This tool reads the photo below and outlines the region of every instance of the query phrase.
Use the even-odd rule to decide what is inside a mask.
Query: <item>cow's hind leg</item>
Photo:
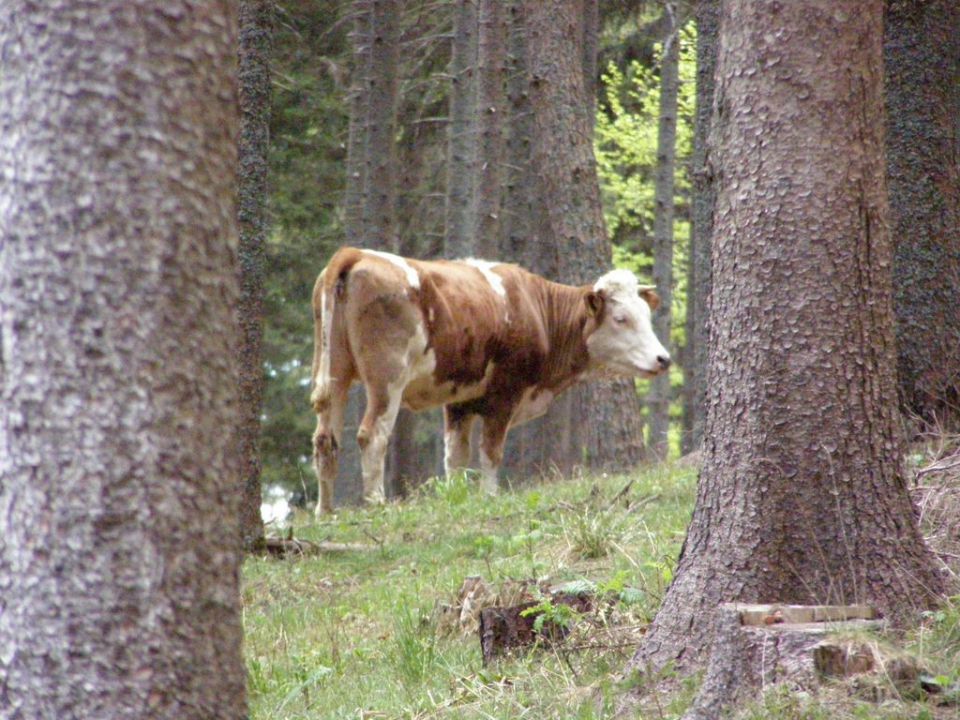
[[[344,423],[344,414],[348,396],[349,383],[335,382],[330,385],[329,393],[320,401],[315,402],[314,408],[317,414],[317,425],[313,438],[313,463],[318,482],[318,500],[315,512],[317,517],[333,511],[334,489],[338,466],[338,457]]]
[[[468,467],[470,460],[470,434],[477,416],[464,410],[461,406],[447,404],[444,408],[444,443],[445,447],[444,460],[444,466],[445,474],[449,477],[457,471]]]
[[[386,449],[400,408],[402,393],[402,388],[392,388],[387,385],[376,385],[366,384],[367,402],[365,413],[358,429],[357,440],[361,450],[361,463],[363,479],[364,498],[367,502],[381,503],[385,500],[384,483],[384,469]]]

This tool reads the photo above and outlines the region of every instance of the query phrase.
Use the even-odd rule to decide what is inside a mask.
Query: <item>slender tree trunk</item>
[[[891,221],[897,249],[894,262],[900,395],[905,411],[918,416],[922,423],[954,432],[960,431],[960,312],[957,307],[957,294],[960,283],[960,118],[960,5],[952,0],[888,0],[885,30],[885,58],[888,141],[888,175],[891,203]]]
[[[502,0],[480,0],[478,31],[477,92],[477,121],[479,133],[478,162],[473,215],[475,219],[474,252],[480,257],[495,258],[499,256],[498,248],[502,193],[504,178],[504,143],[503,119],[506,114],[506,50],[507,34],[506,15]]]
[[[882,85],[882,0],[821,0],[799,4],[770,1],[724,0],[714,122],[719,174],[713,255],[713,307],[704,462],[695,510],[672,585],[631,666],[659,668],[668,662],[695,663],[709,644],[714,609],[722,602],[870,603],[894,618],[929,606],[944,585],[918,529],[902,471],[897,411],[891,275],[892,254],[884,173]],[[742,71],[773,66],[776,72]]]
[[[695,129],[694,133],[692,221],[689,260],[686,333],[687,343],[684,360],[684,452],[690,452],[702,444],[705,412],[706,372],[709,346],[709,301],[711,285],[711,248],[715,199],[716,192],[710,158],[710,136],[719,30],[719,0],[697,0],[697,76]]]
[[[371,71],[372,27],[372,0],[352,0],[349,7],[351,25],[350,40],[352,45],[351,72],[348,99],[349,112],[346,169],[343,203],[344,226],[347,243],[361,247],[364,242],[363,208],[367,174],[365,162],[368,142],[367,126],[369,110],[369,79]]]
[[[445,232],[445,253],[448,258],[466,257],[474,253],[474,227],[471,212],[476,170],[476,108],[475,73],[477,58],[477,0],[457,0],[456,4],[450,70],[451,83],[449,106],[449,130]]]
[[[261,499],[261,462],[259,442],[264,383],[262,350],[265,247],[267,228],[267,187],[271,82],[269,63],[271,49],[272,7],[270,0],[244,0],[240,5],[240,42],[239,75],[240,127],[238,191],[240,243],[240,296],[237,312],[240,326],[239,387],[240,408],[239,447],[241,462],[241,504],[240,517],[241,539],[245,550],[254,551],[264,544],[264,529],[260,511]]]
[[[368,111],[366,135],[364,205],[365,246],[395,252],[398,248],[396,227],[397,171],[396,136],[399,48],[399,24],[400,0],[374,0],[371,18],[370,74],[367,79],[368,91]]]
[[[604,224],[592,140],[592,121],[584,91],[582,56],[583,21],[580,0],[553,0],[531,4],[527,9],[533,121],[533,160],[539,174],[539,197],[545,207],[558,268],[557,279],[569,283],[592,283],[611,266],[611,249]],[[640,459],[642,444],[639,407],[632,381],[593,384],[570,391],[571,416],[578,419],[570,425],[571,449],[567,457],[577,464],[584,459],[594,467],[632,466]]]
[[[676,131],[679,78],[679,38],[674,6],[667,2],[664,12],[669,18],[661,65],[660,106],[658,126],[658,144],[655,183],[654,256],[653,280],[661,299],[660,307],[654,313],[654,329],[663,344],[669,351],[672,320],[674,189]],[[648,404],[650,408],[650,446],[655,456],[662,460],[667,457],[671,394],[670,373],[664,373],[653,379]]]
[[[237,29],[235,3],[187,0],[86,3],[54,0],[45,3],[9,2],[0,5],[0,165],[6,173],[0,187],[0,530],[0,715],[11,718],[244,718],[246,713],[239,607],[239,462],[237,454],[237,326],[236,89]]]

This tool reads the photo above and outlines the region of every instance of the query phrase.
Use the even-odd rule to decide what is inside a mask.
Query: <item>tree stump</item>
[[[683,720],[715,720],[735,707],[756,696],[757,690],[776,683],[789,682],[801,688],[814,688],[820,675],[845,676],[874,669],[873,658],[859,649],[848,650],[824,641],[828,634],[844,630],[877,628],[883,625],[874,609],[866,605],[833,606],[758,605],[725,604],[717,610],[713,645],[702,688]]]

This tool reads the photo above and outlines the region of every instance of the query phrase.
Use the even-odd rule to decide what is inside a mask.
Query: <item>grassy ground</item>
[[[363,546],[294,560],[248,559],[245,564],[243,602],[252,718],[610,718],[619,694],[630,689],[632,680],[620,674],[669,582],[695,496],[696,469],[677,464],[649,469],[631,476],[592,477],[548,482],[492,498],[481,495],[465,478],[435,481],[406,502],[373,509],[346,510],[319,525],[305,515],[296,517],[293,530],[298,538]],[[554,584],[581,580],[608,599],[599,612],[581,621],[563,644],[483,666],[477,633],[464,634],[444,607],[454,605],[465,578],[479,575],[496,589],[532,577]],[[937,709],[924,697],[909,697],[879,680],[880,690],[838,685],[815,698],[776,690],[747,711],[750,718],[960,718],[955,705]],[[953,603],[895,641],[901,651],[917,655],[945,690],[960,688],[960,603]],[[677,719],[696,689],[688,683],[676,696],[655,701],[644,717]],[[956,525],[956,513],[940,512]]]

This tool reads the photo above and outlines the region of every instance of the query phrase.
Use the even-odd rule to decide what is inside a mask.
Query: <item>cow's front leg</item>
[[[510,420],[511,412],[499,412],[491,415],[484,415],[481,442],[479,455],[481,476],[481,485],[486,492],[495,495],[498,491],[498,480],[497,473],[503,457],[503,451]]]
[[[333,384],[321,393],[314,393],[314,408],[317,415],[317,425],[313,438],[313,464],[318,482],[318,500],[315,511],[316,517],[333,512],[334,486],[338,470],[338,455],[344,423],[344,411],[347,401],[349,383],[338,382]]]
[[[460,406],[447,404],[444,408],[444,443],[445,447],[444,462],[444,469],[447,477],[469,466],[470,456],[470,436],[476,415],[466,411]]]
[[[361,462],[364,496],[365,502],[380,503],[385,501],[384,484],[384,469],[386,449],[400,408],[402,389],[391,390],[388,386],[376,386],[367,384],[366,388],[367,398],[367,406],[357,434],[357,439],[361,452]]]

